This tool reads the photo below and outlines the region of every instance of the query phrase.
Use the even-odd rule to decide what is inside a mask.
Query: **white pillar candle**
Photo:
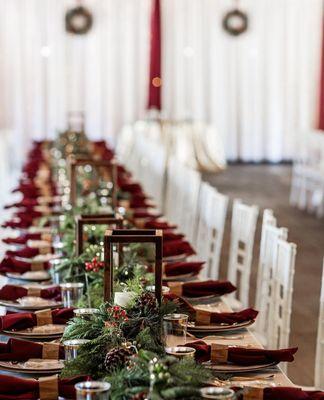
[[[135,296],[135,292],[115,292],[114,297],[114,304],[123,307],[127,307],[133,299]]]

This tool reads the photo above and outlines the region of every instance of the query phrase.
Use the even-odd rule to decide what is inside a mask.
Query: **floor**
[[[207,174],[203,177],[221,192],[228,195],[231,199],[240,198],[246,203],[259,205],[260,213],[254,251],[250,297],[251,305],[254,301],[255,283],[257,268],[260,237],[261,217],[263,209],[268,208],[273,209],[279,225],[289,228],[289,240],[297,244],[297,254],[294,287],[290,345],[293,346],[298,345],[299,349],[295,362],[289,365],[288,375],[294,383],[302,385],[313,385],[315,348],[318,318],[322,264],[324,253],[324,220],[319,220],[314,217],[294,208],[289,205],[289,192],[291,168],[285,165],[276,166],[262,165],[232,165],[223,173],[216,176]],[[230,211],[227,217],[226,231],[224,239],[221,269],[221,275],[225,278],[228,259],[230,224]]]

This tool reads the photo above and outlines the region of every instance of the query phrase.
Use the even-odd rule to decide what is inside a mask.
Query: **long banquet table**
[[[226,383],[231,385],[255,383],[264,386],[278,386],[287,387],[294,386],[293,384],[280,368],[280,366],[275,366],[268,369],[246,373],[235,373],[234,376],[229,375],[229,379]],[[230,330],[219,333],[205,336],[203,339],[207,344],[216,343],[221,345],[259,348],[263,347],[249,328],[243,328],[239,330]],[[193,303],[195,308],[197,309],[214,312],[230,312],[232,311],[227,300],[227,296],[210,298],[204,301],[197,301]],[[194,336],[192,333],[187,340],[189,342],[201,338],[202,334]],[[217,379],[217,373],[215,373],[215,385],[222,385],[223,373],[221,380]]]

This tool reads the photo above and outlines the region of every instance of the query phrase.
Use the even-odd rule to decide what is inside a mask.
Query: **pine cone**
[[[126,362],[128,357],[132,356],[132,351],[127,348],[119,347],[111,350],[106,354],[105,361],[104,360],[105,367],[108,372],[111,372],[116,369],[123,366]]]
[[[158,307],[156,298],[154,293],[149,292],[145,292],[141,294],[137,300],[134,308],[140,311],[144,315],[148,313],[158,312]]]

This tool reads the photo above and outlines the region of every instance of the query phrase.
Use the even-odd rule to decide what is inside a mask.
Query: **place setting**
[[[38,310],[52,308],[57,308],[62,306],[61,295],[61,289],[59,286],[37,285],[38,286],[32,285],[20,286],[9,284],[7,284],[0,289],[0,305],[6,307],[10,310]]]

